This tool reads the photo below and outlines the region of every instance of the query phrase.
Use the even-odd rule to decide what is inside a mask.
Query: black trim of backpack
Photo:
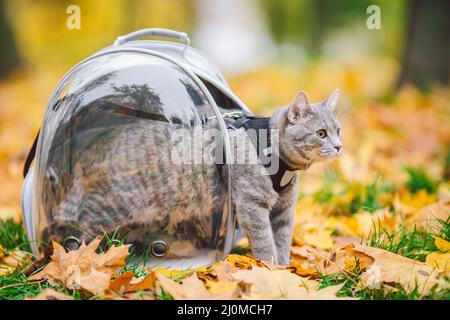
[[[39,129],[38,132],[35,138],[32,146],[30,150],[29,151],[24,164],[23,173],[23,177],[25,178],[28,172],[32,162],[35,157],[37,144],[40,131]]]

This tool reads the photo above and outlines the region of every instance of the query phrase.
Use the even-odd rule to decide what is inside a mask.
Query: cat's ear
[[[311,111],[311,107],[310,106],[305,92],[301,91],[300,91],[291,103],[289,107],[287,116],[288,120],[291,124],[293,124],[300,118],[306,116],[307,113]]]
[[[329,97],[326,102],[327,107],[330,111],[334,111],[339,99],[339,95],[340,95],[339,89],[337,89],[333,91],[333,92]]]

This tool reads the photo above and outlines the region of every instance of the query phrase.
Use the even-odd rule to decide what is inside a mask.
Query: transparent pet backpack
[[[42,253],[43,246],[55,239],[69,250],[98,235],[118,238],[122,226],[126,223],[138,236],[129,241],[139,250],[148,254],[148,264],[176,268],[208,265],[220,259],[230,251],[235,233],[235,218],[231,204],[230,165],[225,163],[218,168],[216,180],[220,194],[213,207],[201,204],[196,204],[204,211],[193,219],[183,217],[184,211],[163,202],[174,202],[170,194],[154,195],[153,199],[161,198],[162,218],[156,213],[149,214],[141,199],[150,197],[138,192],[143,188],[135,188],[133,181],[142,185],[156,182],[171,185],[171,194],[178,194],[176,188],[182,188],[182,181],[165,181],[165,175],[176,169],[161,159],[168,156],[163,134],[180,128],[189,129],[204,125],[204,119],[215,119],[225,157],[231,152],[230,144],[223,114],[230,112],[248,112],[247,108],[233,93],[214,62],[202,52],[190,46],[188,37],[185,33],[164,29],[143,29],[118,38],[113,44],[82,61],[67,72],[57,85],[49,100],[40,131],[27,161],[21,198],[23,218],[27,236],[35,254]],[[154,179],[136,178],[139,174],[130,163],[139,159],[139,154],[127,159],[127,149],[142,154],[142,165],[154,175]],[[140,143],[146,136],[158,138],[159,152],[146,152],[147,143]],[[100,164],[106,161],[119,183],[115,184],[113,179],[104,179],[107,174]],[[144,134],[140,139],[132,135],[135,126],[145,127]],[[141,205],[142,214],[127,215],[127,209]],[[114,209],[96,204],[108,201],[115,202]],[[152,36],[162,40],[133,40],[144,36]],[[121,136],[116,144],[106,143],[113,136]],[[152,169],[151,164],[165,163]],[[117,185],[128,181],[129,185]],[[191,190],[200,193],[206,190]]]

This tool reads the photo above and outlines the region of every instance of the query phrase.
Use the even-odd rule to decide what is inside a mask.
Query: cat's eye
[[[341,131],[340,127],[337,131],[337,135],[340,136],[341,132]]]
[[[320,131],[319,129],[316,133],[318,137],[322,139],[326,137],[327,135],[327,134],[326,130],[322,129]]]

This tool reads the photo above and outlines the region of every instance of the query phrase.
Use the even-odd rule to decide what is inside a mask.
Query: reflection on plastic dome
[[[37,165],[37,188],[38,228],[42,241],[55,240],[62,243],[70,241],[88,241],[99,234],[119,234],[125,236],[128,243],[133,243],[138,251],[149,249],[155,257],[163,257],[169,264],[171,259],[205,256],[205,262],[216,260],[216,255],[222,253],[226,229],[225,199],[226,186],[218,167],[204,164],[192,165],[176,165],[171,160],[171,132],[178,128],[192,128],[196,125],[202,125],[202,119],[215,115],[202,91],[192,79],[175,65],[160,58],[133,53],[115,53],[100,57],[86,63],[65,82],[62,93],[56,101],[51,101],[52,108],[47,115],[38,151],[40,161]]]

